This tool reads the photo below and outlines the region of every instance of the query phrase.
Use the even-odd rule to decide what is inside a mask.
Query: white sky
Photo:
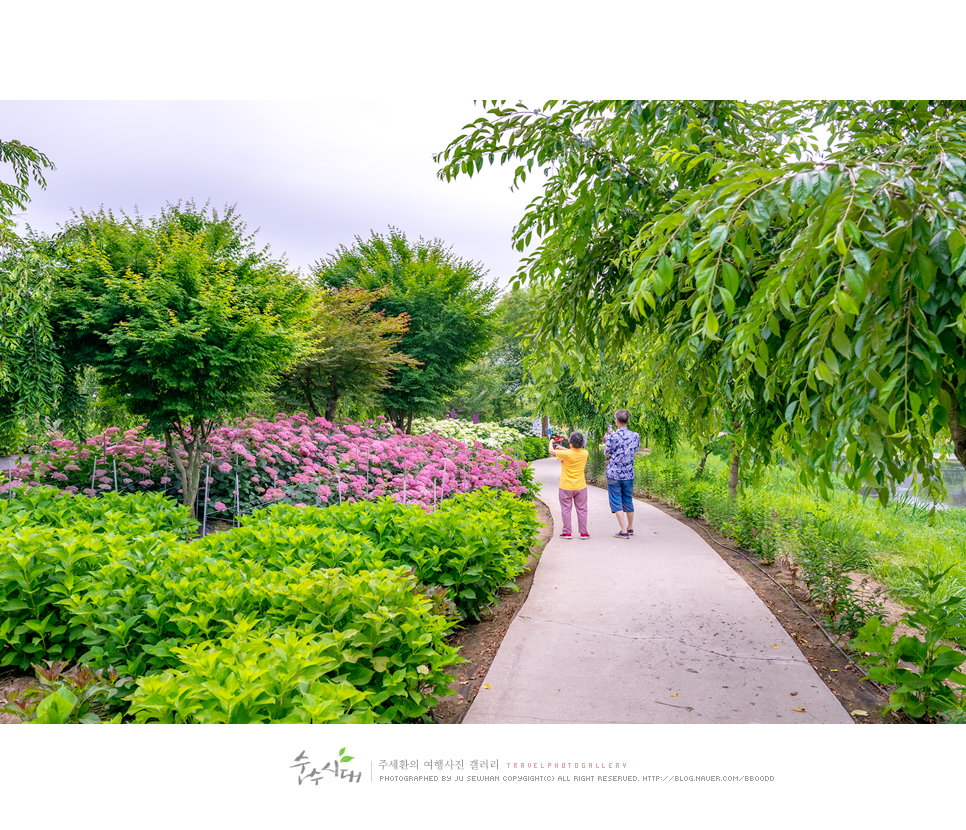
[[[51,233],[76,210],[114,209],[154,216],[168,203],[191,198],[219,209],[233,203],[250,230],[260,229],[255,241],[287,255],[291,265],[305,271],[311,263],[362,237],[396,226],[411,239],[439,237],[459,257],[480,263],[504,287],[517,269],[521,255],[510,246],[513,227],[538,189],[528,180],[523,190],[511,192],[512,168],[486,167],[478,175],[449,182],[438,180],[433,156],[459,135],[463,126],[486,112],[470,98],[435,98],[430,106],[413,107],[412,102],[376,100],[283,101],[0,101],[0,139],[17,139],[45,153],[58,168],[46,174],[47,190],[31,186],[31,203],[17,221]],[[9,170],[0,173],[9,182]]]

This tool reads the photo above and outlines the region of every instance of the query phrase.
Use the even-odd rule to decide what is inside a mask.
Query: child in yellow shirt
[[[584,472],[588,456],[583,435],[577,431],[569,436],[567,448],[555,448],[552,439],[549,443],[549,453],[559,459],[562,464],[558,495],[562,517],[562,538],[571,538],[571,517],[572,507],[576,508],[580,539],[588,539],[587,524],[587,487]]]

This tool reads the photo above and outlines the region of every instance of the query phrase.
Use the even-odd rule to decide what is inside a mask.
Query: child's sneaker
[[[561,533],[560,536],[562,538],[571,538],[571,533],[568,533],[564,532],[566,533]]]
[[[627,531],[628,536],[633,536],[634,532],[633,529],[629,528]]]
[[[590,538],[589,533],[581,533],[580,536],[581,539],[588,539]]]

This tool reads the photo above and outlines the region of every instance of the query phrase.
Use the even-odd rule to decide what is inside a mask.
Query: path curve
[[[510,626],[463,724],[714,723],[853,723],[851,717],[811,667],[799,648],[755,593],[696,532],[656,508],[635,499],[635,535],[629,541],[612,538],[619,527],[608,506],[606,490],[590,486],[588,496],[590,540],[551,538],[543,553],[527,599]],[[533,462],[535,476],[557,529],[561,520],[557,492],[560,462],[552,458]]]

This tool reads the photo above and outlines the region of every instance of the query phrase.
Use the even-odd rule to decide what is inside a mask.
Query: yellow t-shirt
[[[586,449],[557,449],[556,458],[561,461],[562,465],[559,487],[564,490],[581,490],[587,488],[584,471],[589,453]]]

